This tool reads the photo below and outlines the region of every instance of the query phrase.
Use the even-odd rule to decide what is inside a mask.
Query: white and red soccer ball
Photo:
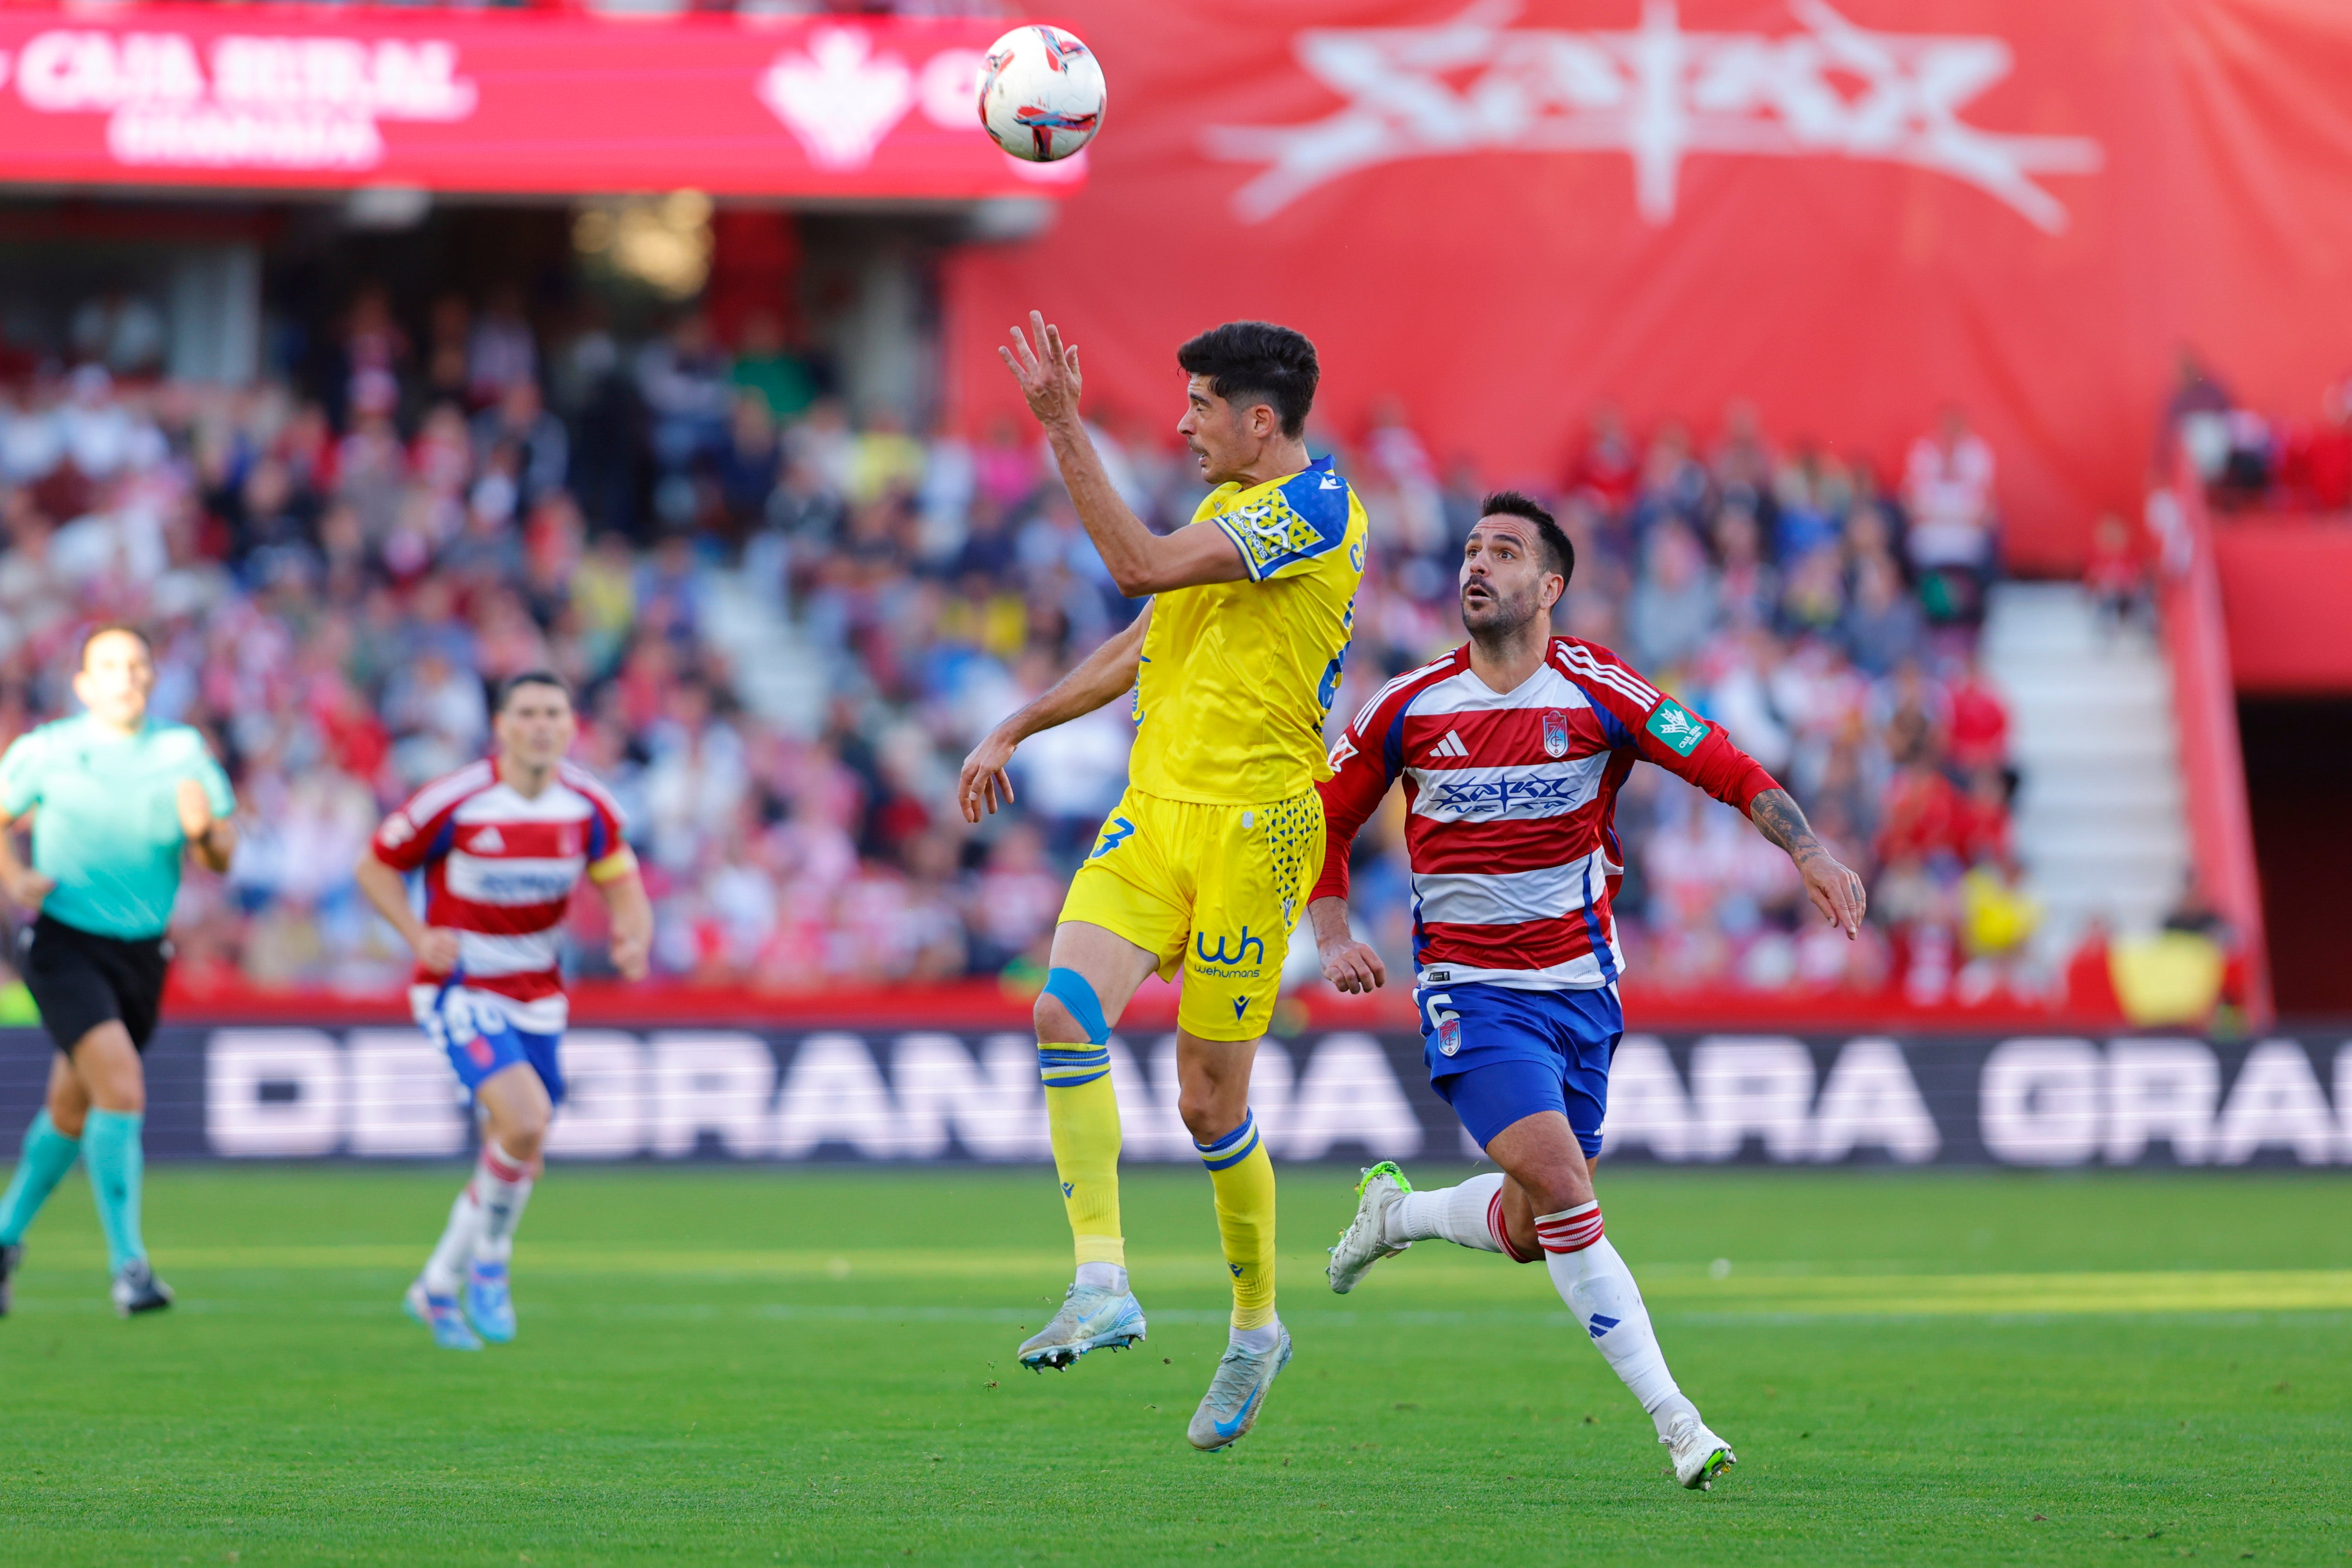
[[[1027,162],[1050,163],[1070,156],[1092,140],[1101,125],[1106,101],[1106,82],[1098,60],[1084,43],[1067,31],[1046,25],[1025,25],[1003,35],[988,49],[981,77],[977,105],[983,128],[1004,152]]]

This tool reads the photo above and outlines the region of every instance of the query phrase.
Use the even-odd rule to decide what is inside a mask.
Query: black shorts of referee
[[[68,1053],[91,1029],[109,1022],[120,1022],[142,1053],[156,1029],[170,955],[166,938],[121,939],[86,931],[43,913],[22,937],[22,976],[57,1049]]]

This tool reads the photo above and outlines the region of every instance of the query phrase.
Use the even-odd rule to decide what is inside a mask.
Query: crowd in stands
[[[234,390],[113,378],[97,363],[40,366],[0,394],[0,742],[63,710],[80,629],[118,617],[152,628],[160,674],[154,711],[203,726],[238,784],[247,838],[226,878],[191,877],[175,932],[184,984],[383,988],[407,960],[349,876],[379,815],[424,781],[485,750],[489,681],[548,666],[574,682],[583,722],[578,754],[623,800],[658,910],[657,971],[682,982],[783,989],[1039,974],[1066,877],[1123,784],[1128,732],[1123,703],[1027,744],[1013,763],[1018,808],[971,830],[951,803],[959,760],[985,730],[1139,611],[1111,585],[1032,430],[1002,422],[969,439],[916,437],[888,410],[850,413],[757,316],[727,346],[695,315],[637,345],[593,329],[551,341],[509,294],[445,300],[412,322],[364,290],[341,321],[330,363]],[[1655,770],[1638,770],[1620,812],[1629,865],[1618,911],[1634,970],[1660,984],[1981,994],[2015,978],[2003,961],[2032,916],[2011,889],[2004,710],[1973,663],[1974,628],[1997,563],[1996,458],[1953,414],[1892,472],[1815,444],[1775,445],[1754,410],[1735,405],[1706,439],[1673,422],[1638,433],[1601,409],[1559,473],[1540,477],[1580,552],[1561,628],[1612,647],[1734,735],[1798,795],[1824,838],[1873,884],[1869,938],[1850,945],[1810,915],[1788,862],[1733,816]],[[1335,725],[1388,677],[1457,643],[1454,563],[1487,479],[1430,452],[1396,405],[1360,430],[1310,432],[1360,489],[1374,533]],[[1098,433],[1122,494],[1154,528],[1181,526],[1202,489],[1167,421],[1109,413]],[[1400,826],[1392,816],[1358,841],[1358,919],[1400,967],[1410,950]],[[582,900],[572,962],[588,974],[602,964],[595,900]]]
[[[2296,416],[2268,414],[2242,405],[2217,374],[2191,353],[2181,355],[2175,390],[2167,404],[2159,430],[2155,465],[2158,479],[2169,480],[2184,458],[2204,484],[2209,500],[2219,511],[2278,510],[2341,512],[2352,509],[2352,377],[2326,389],[2311,415]]]

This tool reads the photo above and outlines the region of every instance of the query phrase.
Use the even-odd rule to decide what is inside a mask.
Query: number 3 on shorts
[[[1097,847],[1087,858],[1098,858],[1115,849],[1136,831],[1134,825],[1124,816],[1114,816],[1105,827]]]

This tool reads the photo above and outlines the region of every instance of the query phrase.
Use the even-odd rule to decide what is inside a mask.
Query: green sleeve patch
[[[1707,733],[1707,724],[1670,698],[1663,698],[1645,726],[1646,731],[1681,756],[1688,757]]]

